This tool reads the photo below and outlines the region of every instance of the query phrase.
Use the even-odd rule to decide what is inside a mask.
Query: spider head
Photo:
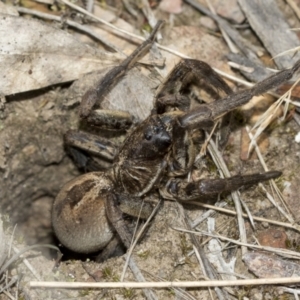
[[[160,116],[156,115],[149,117],[139,125],[137,127],[127,139],[124,143],[123,149],[121,151],[124,156],[128,159],[135,159],[150,160],[161,159],[168,153],[170,146],[172,142],[172,138],[169,131],[167,126],[162,122]]]
[[[143,127],[143,143],[151,145],[156,148],[158,152],[163,152],[167,151],[172,141],[171,137],[168,131],[169,131],[167,126],[163,123],[158,115],[155,115],[150,117]]]

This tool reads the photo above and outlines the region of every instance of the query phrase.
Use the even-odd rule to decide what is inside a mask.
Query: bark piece
[[[249,252],[244,255],[243,259],[250,271],[254,273],[257,277],[262,278],[270,278],[291,277],[295,277],[300,276],[300,268],[299,264],[284,260],[276,256],[269,255],[259,252]]]
[[[275,1],[271,0],[266,0],[262,1],[258,0],[249,1],[245,0],[239,0],[239,3],[247,18],[252,28],[261,40],[267,50],[273,57],[285,51],[296,47],[300,44],[296,33],[292,32],[287,22],[286,22]],[[288,68],[300,58],[300,54],[288,53],[288,54],[274,58],[277,65],[280,69]]]
[[[274,74],[274,73],[269,70],[261,65],[247,58],[240,54],[231,53],[227,55],[228,59],[246,68],[242,68],[238,70],[249,80],[253,82],[258,82]]]

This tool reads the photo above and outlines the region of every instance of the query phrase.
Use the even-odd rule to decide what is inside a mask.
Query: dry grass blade
[[[241,246],[243,246],[254,249],[263,250],[279,255],[286,258],[295,259],[299,260],[300,258],[300,253],[298,252],[293,251],[285,249],[270,247],[266,246],[254,245],[246,243],[245,243],[231,239],[224,236],[212,234],[204,231],[191,231],[181,228],[173,228],[178,231],[183,232],[192,233],[196,235],[205,235],[213,238],[217,238],[224,241],[227,241],[234,244]]]
[[[245,66],[246,65],[242,65],[232,61],[228,61],[228,65],[232,68],[235,69],[249,73],[253,72],[254,68]]]
[[[282,194],[274,180],[273,181],[272,179],[271,184],[273,188],[273,192],[274,190],[284,207],[285,207],[286,211],[283,210],[276,202],[273,196],[269,193],[268,193],[263,184],[260,183],[259,186],[266,194],[266,195],[269,200],[283,216],[285,216],[288,221],[292,224],[296,223],[295,222],[291,213],[286,205]]]
[[[219,26],[219,27],[223,37],[229,48],[231,52],[236,53],[240,52],[239,51],[230,38],[226,32],[222,27],[220,23]],[[206,3],[210,10],[213,15],[216,15],[216,12],[212,4],[209,0],[206,0]]]
[[[159,201],[153,210],[151,214],[138,233],[135,237],[135,239],[131,245],[127,252],[126,260],[120,280],[121,281],[123,281],[125,276],[126,270],[129,263],[129,260],[133,250],[136,244],[150,222],[156,213],[159,207],[160,207],[161,201]]]
[[[294,294],[295,299],[297,300],[299,299],[298,295],[300,294],[300,290],[298,289],[283,287],[280,289],[285,292],[287,292],[293,294]]]
[[[242,201],[244,200],[240,198],[240,201],[242,206],[246,212],[252,227],[254,228],[252,229],[255,229],[255,225],[254,222],[253,217],[249,208],[248,207],[248,206],[245,201]],[[240,196],[239,192],[237,192],[239,195]]]
[[[208,16],[214,20],[218,25],[220,29],[224,30],[230,38],[244,55],[247,57],[251,58],[251,60],[257,60],[257,55],[262,52],[261,48],[258,47],[249,42],[249,41],[240,35],[240,33],[223,18],[217,15],[212,13],[203,5],[198,2],[200,1],[190,0],[186,0],[184,1],[193,7],[200,12]],[[206,1],[209,7],[211,8],[210,1]],[[228,42],[227,39],[226,42]]]
[[[297,47],[290,49],[287,50],[280,53],[273,57],[271,58],[274,59],[278,57],[283,56],[289,53],[296,52],[298,52],[300,49],[300,48],[298,45]]]
[[[259,186],[266,192],[267,197],[270,201],[278,210],[291,224],[295,224],[294,218],[293,218],[291,213],[286,205],[282,194],[275,182],[274,180],[270,180],[271,184],[278,197],[283,205],[285,209],[285,211],[276,203],[274,199],[266,190],[260,182]],[[256,153],[264,169],[264,171],[268,171],[268,169],[263,158],[255,140],[248,127],[246,127],[246,130],[249,136],[249,137],[255,148]]]
[[[215,279],[216,277],[214,270],[208,259],[206,254],[202,246],[197,238],[193,234],[189,234],[193,244],[193,249],[197,259],[199,263],[200,269],[204,276],[209,278],[210,279]],[[177,202],[176,201],[180,217],[182,222],[187,229],[191,229],[191,223],[185,212],[185,211],[181,203]],[[218,288],[215,288],[215,291],[218,297],[219,300],[224,299],[224,292]],[[211,299],[213,299],[212,292],[210,288],[209,287],[209,292]]]
[[[188,300],[198,300],[194,297],[189,293],[183,289],[179,288],[174,288],[170,290],[172,290],[178,295],[179,299]],[[147,273],[147,277],[148,276],[150,277],[157,282],[159,281],[162,282],[166,282],[166,280],[159,276],[155,275],[152,274],[146,271],[143,271]]]
[[[92,12],[93,10],[94,4],[94,0],[87,0],[86,7],[87,11]]]
[[[5,286],[0,289],[0,294],[5,291],[7,290],[15,284],[20,278],[19,276],[14,276]]]
[[[136,18],[138,17],[138,13],[137,10],[135,10],[132,6],[132,4],[128,1],[130,0],[122,0],[124,7],[130,14]]]
[[[211,217],[212,214],[215,214],[216,210],[210,208],[209,210],[204,213],[199,217],[192,222],[191,227],[194,228],[204,221],[205,220],[210,217]],[[224,201],[220,202],[217,202],[214,207],[219,207],[221,208],[227,205],[228,204]],[[194,201],[193,203],[195,203]]]
[[[7,257],[7,244],[6,237],[3,230],[3,222],[0,217],[0,242],[1,240],[0,247],[0,267],[3,264]]]
[[[134,260],[127,255],[126,256],[126,262],[128,262],[128,264],[131,270],[135,276],[138,281],[140,282],[144,282],[146,281],[144,277],[135,263]],[[148,300],[155,300],[159,299],[157,297],[153,291],[149,289],[143,289],[143,292],[147,299]]]
[[[160,207],[161,201],[159,201],[153,210],[151,214],[147,220],[139,231],[127,252],[126,259],[121,276],[120,281],[122,282],[124,279],[126,271],[128,267],[129,266],[134,275],[139,282],[145,282],[145,278],[144,277],[132,258],[131,259],[132,252],[136,244],[150,222],[156,213],[159,207]],[[155,300],[157,299],[156,295],[150,290],[146,289],[143,291],[145,295],[148,300]]]
[[[269,219],[258,217],[253,216],[253,220],[260,222],[265,222],[286,228],[289,228],[294,230],[300,232],[300,226],[296,224],[293,224],[281,222]],[[237,213],[234,211],[213,205],[205,204],[194,201],[189,202],[192,203],[194,205],[200,206],[204,208],[206,208],[217,211],[227,214],[234,215],[234,217]],[[249,216],[243,213],[242,216],[245,218],[249,218]]]
[[[275,102],[271,105],[268,109],[254,125],[252,129],[250,130],[253,132],[255,131],[253,138],[250,143],[248,153],[250,153],[254,145],[254,141],[257,141],[258,138],[268,125],[269,125],[276,115],[278,110],[283,102],[286,102],[287,104],[292,103],[296,105],[299,105],[299,103],[295,103],[290,99],[292,90],[293,90],[296,85],[300,82],[300,77],[286,93],[285,93]],[[285,113],[282,119],[284,119],[286,115],[287,111],[287,109],[285,109]]]
[[[217,128],[218,124],[219,126],[219,121],[217,121],[214,125],[211,131],[206,137],[206,138],[201,148],[200,153],[196,156],[195,161],[199,160],[200,159],[205,155],[206,155],[206,151],[207,151],[208,144],[210,141]]]
[[[141,7],[142,11],[146,18],[147,18],[148,22],[152,28],[154,28],[158,21],[154,14],[152,9],[150,8],[149,1],[145,0],[141,0]],[[158,32],[157,39],[157,40],[161,40],[162,38],[161,34],[159,33]]]
[[[298,3],[296,1],[292,0],[287,0],[286,2],[288,3],[295,13],[297,16],[299,20],[300,18],[300,10],[298,6]]]
[[[20,251],[13,245],[13,238],[14,234],[11,235],[11,240],[9,249],[9,253],[7,255],[7,245],[6,241],[7,239],[2,229],[2,221],[0,218],[0,235],[1,245],[0,250],[3,249],[3,257],[1,253],[0,275],[3,275],[1,284],[0,289],[0,294],[3,293],[10,299],[14,299],[19,298],[11,295],[8,290],[14,286],[20,281],[21,277],[17,276],[10,277],[8,271],[9,267],[21,257],[23,262],[28,269],[34,276],[37,280],[41,281],[43,279],[39,275],[35,268],[31,265],[27,259],[22,257],[22,254],[30,250],[42,247],[47,247],[59,251],[59,249],[52,245],[35,245],[27,247]],[[11,249],[17,254],[15,254],[9,258]],[[18,294],[18,287],[16,292]]]
[[[52,249],[54,249],[60,252],[59,248],[55,246],[48,244],[41,244],[39,245],[35,245],[26,247],[14,255],[2,266],[0,270],[0,274],[1,274],[13,263],[24,253],[28,251],[42,247],[46,247]]]
[[[139,289],[146,288],[172,288],[176,287],[189,288],[210,287],[243,286],[256,286],[267,285],[282,284],[286,284],[290,285],[300,283],[300,277],[287,277],[283,278],[272,278],[254,279],[232,280],[224,280],[202,281],[185,281],[157,282],[99,282],[95,283],[81,282],[40,282],[32,281],[28,283],[31,288],[49,288],[60,289],[64,288],[66,289],[97,288],[101,289],[106,288],[135,288]]]
[[[105,25],[111,30],[115,33],[120,33],[124,34],[128,37],[134,38],[140,40],[140,41],[144,41],[145,39],[142,37],[121,29],[102,19],[95,16],[91,13],[79,6],[74,4],[71,2],[67,0],[61,0],[63,3],[70,7],[99,22]]]
[[[215,144],[211,138],[208,147],[210,154],[212,157],[221,174],[221,177],[230,177],[230,174],[221,154],[218,150],[216,145]],[[231,194],[236,208],[238,224],[240,236],[241,241],[245,244],[247,243],[247,239],[245,225],[244,220],[242,216],[242,210],[240,201],[239,196],[237,192],[232,192]],[[242,252],[243,256],[245,254],[247,250],[245,246],[242,246]]]

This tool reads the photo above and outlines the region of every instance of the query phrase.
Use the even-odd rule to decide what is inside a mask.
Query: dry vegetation
[[[47,246],[37,253],[26,245],[45,244],[58,245],[51,231],[50,214],[52,202],[62,184],[78,175],[78,171],[64,150],[63,135],[66,130],[78,128],[78,105],[84,92],[98,80],[107,68],[118,63],[142,41],[158,19],[166,20],[161,39],[137,68],[132,69],[102,103],[105,108],[129,110],[138,119],[144,119],[150,111],[155,88],[182,57],[189,57],[206,61],[227,80],[233,89],[241,89],[272,74],[273,69],[290,68],[299,57],[296,51],[280,54],[299,45],[298,32],[289,30],[300,26],[299,0],[279,1],[210,0],[186,1],[92,1],[45,0],[41,1],[26,0],[15,3],[8,1],[0,2],[0,195],[2,218],[0,229],[0,299],[262,299],[298,299],[300,276],[299,176],[300,146],[295,140],[300,124],[297,84],[287,83],[268,96],[257,97],[235,114],[235,126],[224,151],[220,152],[211,140],[207,147],[208,156],[198,161],[196,172],[191,177],[200,175],[213,177],[280,169],[284,174],[275,181],[233,193],[215,204],[194,203],[183,207],[177,203],[165,201],[159,208],[143,238],[124,256],[110,259],[101,264],[95,263],[91,258],[66,255],[67,259],[55,268],[56,252]],[[34,281],[53,283],[51,288],[33,288]],[[72,288],[63,288],[67,282]],[[94,284],[93,288],[87,288],[89,283]],[[133,286],[139,280],[140,287]],[[210,263],[214,270],[207,268]]]

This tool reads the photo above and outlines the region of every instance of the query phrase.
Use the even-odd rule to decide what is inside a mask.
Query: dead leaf
[[[79,42],[76,38],[65,32],[52,26],[48,25],[37,20],[0,14],[0,62],[1,66],[0,73],[0,90],[4,95],[8,95],[38,89],[60,83],[66,82],[74,80],[87,73],[104,68],[118,62],[119,55],[103,52]]]

